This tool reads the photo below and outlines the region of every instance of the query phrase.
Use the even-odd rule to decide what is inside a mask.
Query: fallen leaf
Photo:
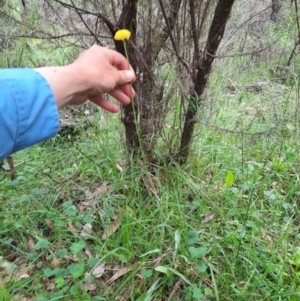
[[[146,279],[140,274],[142,273],[139,273],[134,276],[140,279],[143,280]]]
[[[204,218],[201,223],[204,224],[210,222],[215,217],[215,213],[214,212],[210,212],[212,213],[207,214]]]
[[[86,210],[86,209],[91,207],[96,203],[93,201],[84,201],[86,202],[81,202],[79,207],[79,211],[82,212]]]
[[[107,190],[109,186],[108,185],[108,181],[104,181],[102,185],[98,188],[96,188],[96,190],[97,194],[101,195],[105,193]]]
[[[30,298],[28,298],[21,294],[15,294],[13,300],[16,301],[32,301],[32,299]]]
[[[261,228],[262,236],[262,237],[268,241],[269,242],[268,247],[270,249],[272,249],[274,245],[274,241],[272,236],[264,232],[263,228]]]
[[[136,264],[135,264],[129,267],[126,267],[117,271],[107,282],[108,285],[112,284],[115,281],[124,275],[133,270],[137,267],[138,263]]]
[[[0,256],[0,269],[6,269],[14,265],[12,264],[14,263],[12,263],[8,261],[4,260],[2,256]]]
[[[107,229],[105,229],[103,234],[102,236],[102,240],[105,240],[106,239],[116,232],[120,226],[120,221],[118,217],[114,222],[109,225]]]
[[[208,279],[204,278],[201,278],[201,280],[202,280],[204,284],[207,284],[205,285],[211,288],[213,288],[214,287],[212,281]]]
[[[55,288],[55,283],[54,282],[50,282],[47,287],[47,290],[50,291],[54,290]]]
[[[180,260],[177,258],[174,262],[173,266],[176,270],[180,265]]]
[[[149,173],[147,173],[146,176],[142,176],[142,177],[144,184],[148,191],[152,192],[152,193],[160,202],[160,199],[158,195],[158,190],[154,184],[154,180],[153,182],[154,177]]]
[[[34,250],[35,246],[35,242],[34,242],[33,238],[29,237],[28,242],[28,243],[30,250]]]
[[[69,221],[67,224],[69,229],[74,232],[78,232],[77,228],[72,224],[73,223]]]
[[[97,289],[97,287],[92,279],[88,280],[84,283],[84,285],[83,286],[86,291],[93,291]]]
[[[68,255],[65,257],[75,263],[79,261],[79,260],[76,256]]]
[[[119,163],[116,164],[117,169],[121,172],[123,172],[123,168],[119,165]]]
[[[213,175],[214,175],[212,170],[209,170],[207,173],[207,182],[209,182],[213,179]]]
[[[293,131],[295,130],[295,126],[293,124],[289,123],[288,122],[286,126],[288,130]]]
[[[92,271],[92,275],[96,278],[99,278],[104,274],[105,270],[105,266],[106,265],[102,264],[98,266]]]
[[[160,201],[160,199],[158,195],[158,190],[154,183],[156,180],[155,178],[150,172],[146,171],[145,174],[145,176],[142,176],[142,177],[144,184],[148,191],[152,192],[155,197]],[[142,169],[144,165],[142,161],[140,160],[138,160],[139,165],[141,168]]]
[[[87,239],[91,237],[92,229],[92,224],[88,223],[89,224],[85,224],[83,227],[82,231],[81,231],[80,235],[83,239]]]
[[[30,277],[30,275],[26,273],[21,275],[20,274],[20,279],[25,279]]]
[[[52,260],[52,263],[55,268],[58,268],[60,265],[60,263],[57,257],[55,255]]]
[[[86,255],[90,258],[92,257],[92,254],[88,248],[85,248],[85,251],[84,251]]]
[[[45,222],[50,229],[53,229],[54,227],[53,221],[49,220],[50,219],[45,219]]]

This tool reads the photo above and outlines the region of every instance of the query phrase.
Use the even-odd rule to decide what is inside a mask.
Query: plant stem
[[[138,141],[138,143],[140,147],[144,161],[145,163],[145,157],[141,141],[141,138],[138,126],[137,114],[135,109],[133,97],[130,96],[131,104],[132,106],[133,114],[135,125]],[[128,66],[128,70],[130,69],[129,58],[127,49],[127,45],[125,40],[123,40],[124,49],[125,51],[125,55],[127,60]],[[130,86],[132,90],[132,83],[130,83]]]

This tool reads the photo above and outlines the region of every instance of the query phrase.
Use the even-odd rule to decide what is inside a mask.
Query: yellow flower
[[[128,40],[130,38],[131,34],[131,33],[129,30],[125,29],[120,29],[122,30],[118,30],[115,34],[114,39],[120,41]]]

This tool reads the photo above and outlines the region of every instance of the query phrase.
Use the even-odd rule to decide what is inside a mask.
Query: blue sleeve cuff
[[[59,115],[54,96],[51,88],[46,80],[37,72],[32,69],[2,69],[0,72],[0,161],[14,152],[25,148],[48,138],[52,137],[57,133],[59,126]]]

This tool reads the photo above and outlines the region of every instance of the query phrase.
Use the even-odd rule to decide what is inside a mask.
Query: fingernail
[[[127,79],[128,82],[133,81],[134,77],[135,76],[133,71],[129,70],[126,70],[125,72]]]

